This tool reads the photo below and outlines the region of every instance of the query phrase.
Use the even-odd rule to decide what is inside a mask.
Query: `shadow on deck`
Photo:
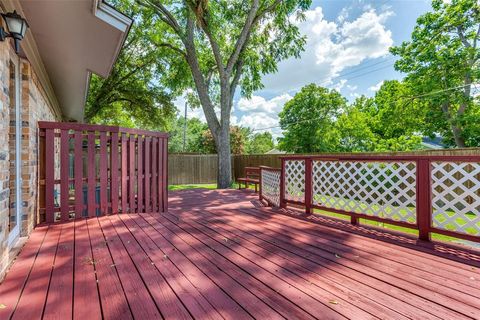
[[[313,216],[307,217],[291,217],[292,213],[278,212],[260,207],[256,196],[248,192],[233,190],[186,190],[170,193],[168,214],[128,214],[88,219],[36,228],[0,287],[0,319],[21,319],[58,318],[95,319],[165,319],[213,318],[242,319],[247,318],[286,319],[464,319],[480,317],[480,265],[478,253],[438,244],[418,244],[412,239],[360,227],[354,227]]]

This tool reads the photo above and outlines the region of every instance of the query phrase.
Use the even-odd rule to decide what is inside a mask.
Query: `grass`
[[[186,184],[182,185],[169,185],[168,189],[171,191],[185,190],[190,189],[217,189],[217,184]],[[238,184],[233,182],[230,188],[231,189],[238,189]],[[249,185],[249,189],[255,190],[253,185]]]
[[[359,219],[359,224],[370,226],[384,228],[388,230],[405,233],[411,235],[418,237],[418,230],[399,226],[381,222],[374,221],[366,219]],[[431,236],[432,240],[465,244],[472,246],[478,247],[478,244],[468,241],[440,234],[432,233]],[[342,220],[346,221],[350,221],[350,216],[336,213],[324,210],[314,209],[314,213],[317,214]]]
[[[191,189],[215,189],[217,188],[217,184],[186,184],[184,185],[169,185],[168,189],[172,191],[182,190]]]

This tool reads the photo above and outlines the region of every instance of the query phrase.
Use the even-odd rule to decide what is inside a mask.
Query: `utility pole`
[[[187,101],[185,101],[184,121],[183,136],[183,152],[185,152],[186,144],[186,137],[187,119]]]

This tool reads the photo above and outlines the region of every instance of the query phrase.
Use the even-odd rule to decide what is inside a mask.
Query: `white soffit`
[[[79,121],[83,121],[85,101],[90,73],[95,73],[103,77],[107,77],[111,70],[125,39],[132,21],[128,18],[100,0],[25,0],[21,2],[24,15],[28,22],[42,60],[51,82],[63,114],[67,118]]]

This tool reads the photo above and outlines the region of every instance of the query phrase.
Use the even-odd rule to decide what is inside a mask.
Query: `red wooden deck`
[[[457,319],[480,318],[480,255],[439,245],[423,246],[417,245],[407,238],[389,236],[382,240],[374,239],[382,236],[382,232],[369,232],[365,237],[361,227],[346,231],[326,225],[328,221],[310,222],[257,207],[256,197],[250,193],[236,190],[220,191],[178,191],[169,196],[169,214],[123,214],[37,227],[0,287],[0,319],[74,318],[79,319],[181,319],[185,318],[336,319],[344,318],[359,319]]]

